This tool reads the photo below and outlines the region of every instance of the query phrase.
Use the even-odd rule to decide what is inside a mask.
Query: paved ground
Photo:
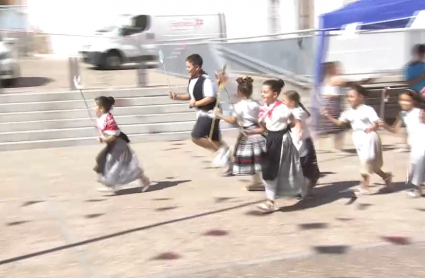
[[[160,183],[147,193],[138,193],[128,188],[120,196],[106,197],[94,190],[97,186],[92,169],[94,157],[100,146],[90,146],[43,150],[0,152],[0,215],[0,277],[73,277],[279,277],[334,277],[424,277],[423,257],[425,253],[423,231],[425,227],[423,199],[410,200],[405,197],[404,177],[408,154],[392,152],[392,146],[398,139],[384,135],[386,169],[390,169],[395,173],[396,193],[387,195],[377,195],[354,199],[349,189],[358,184],[358,162],[350,143],[346,146],[351,150],[345,155],[337,155],[326,150],[324,142],[320,142],[319,159],[323,177],[314,193],[315,197],[302,204],[294,205],[294,200],[281,200],[282,211],[266,216],[257,214],[254,204],[264,198],[264,192],[253,193],[244,191],[242,187],[249,182],[249,178],[224,178],[218,176],[218,170],[210,168],[210,156],[187,141],[167,142],[152,142],[133,145],[148,174]],[[381,182],[376,176],[372,180],[376,190]]]

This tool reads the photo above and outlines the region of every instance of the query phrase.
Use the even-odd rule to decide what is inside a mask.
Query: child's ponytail
[[[299,107],[301,107],[307,114],[309,118],[311,116],[311,114],[305,107],[301,102],[298,103]]]

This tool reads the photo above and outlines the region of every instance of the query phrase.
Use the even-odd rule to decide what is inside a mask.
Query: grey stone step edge
[[[36,149],[43,149],[65,147],[69,147],[87,145],[93,145],[98,144],[95,137],[84,137],[80,138],[74,138],[60,139],[50,140],[28,141],[0,143],[0,152],[14,151]],[[180,141],[190,139],[191,131],[185,131],[183,132],[160,133],[154,134],[134,134],[129,136],[132,143],[137,143],[151,141]],[[223,135],[232,135],[236,136],[238,133],[238,128],[230,128],[228,129],[221,129]]]

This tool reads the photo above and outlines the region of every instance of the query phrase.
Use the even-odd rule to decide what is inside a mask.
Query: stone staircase
[[[72,146],[77,145],[96,144],[95,139],[97,135],[82,98],[78,91],[70,92],[48,93],[26,93],[0,94],[0,151],[40,148]],[[124,89],[118,91],[108,90],[84,91],[90,109],[94,98],[101,95],[112,96],[117,100],[113,113],[122,131],[129,135],[132,142],[160,140],[180,140],[189,138],[195,121],[195,111],[189,108],[187,102],[178,102],[170,100],[166,94],[168,87],[157,87],[153,88]],[[222,131],[233,130],[233,126],[222,123],[221,127]],[[183,93],[187,87],[179,87],[175,91]]]

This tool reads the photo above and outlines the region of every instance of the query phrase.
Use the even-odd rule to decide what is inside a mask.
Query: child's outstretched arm
[[[190,100],[190,96],[189,93],[183,94],[177,94],[173,92],[169,92],[169,97],[174,100],[178,100],[185,101]]]
[[[265,133],[266,130],[265,123],[259,123],[259,127],[254,129],[249,130],[245,130],[244,133],[248,135],[262,134]]]
[[[220,119],[232,124],[236,124],[237,122],[237,117],[231,116],[232,117],[227,117],[222,114],[221,113],[219,108],[215,108],[214,113],[219,119],[220,117]]]
[[[322,113],[323,116],[333,123],[338,126],[343,126],[347,124],[347,122],[337,119],[333,118],[327,111],[328,110],[323,110]]]
[[[391,126],[390,126],[382,119],[381,118],[378,122],[378,126],[383,128],[388,131],[392,133],[398,133],[399,130],[401,126],[402,120],[401,122],[400,116],[397,116],[397,117],[393,125]]]

